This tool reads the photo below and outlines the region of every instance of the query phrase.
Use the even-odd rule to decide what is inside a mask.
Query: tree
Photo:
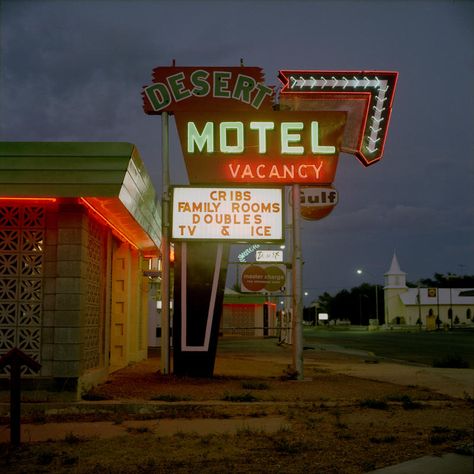
[[[321,312],[328,312],[330,320],[341,319],[349,319],[352,324],[358,324],[367,325],[370,319],[374,319],[376,315],[375,304],[375,291],[377,290],[378,302],[379,306],[378,310],[379,316],[383,314],[384,309],[383,298],[383,288],[377,285],[377,288],[373,285],[363,283],[362,285],[353,288],[349,291],[344,289],[333,296],[326,292],[321,295],[318,299],[318,304]]]
[[[474,288],[474,275],[459,275],[448,272],[446,275],[439,273],[435,273],[433,277],[429,278],[419,279],[418,284],[414,284],[414,286],[430,287],[445,288]]]

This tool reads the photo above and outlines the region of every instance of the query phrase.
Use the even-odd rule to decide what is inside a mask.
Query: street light
[[[379,284],[375,283],[375,302],[376,318],[378,323],[379,323],[378,308],[378,285]],[[357,274],[362,275],[364,272],[362,269],[358,269],[356,270]],[[365,271],[365,272],[372,276],[374,278],[375,278],[374,275],[369,272]]]

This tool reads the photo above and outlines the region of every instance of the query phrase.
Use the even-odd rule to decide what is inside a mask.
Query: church
[[[473,315],[474,309],[474,288],[409,288],[406,283],[406,273],[401,270],[396,256],[394,253],[390,268],[385,274],[384,298],[385,304],[385,324],[390,326],[401,325],[413,326],[418,325],[428,330],[432,330],[450,327],[465,327],[474,325]]]

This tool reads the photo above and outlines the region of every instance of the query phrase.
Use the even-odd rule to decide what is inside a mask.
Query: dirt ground
[[[5,444],[1,444],[0,465],[11,472],[85,472],[277,472],[360,473],[427,455],[449,452],[471,453],[474,434],[474,369],[436,369],[376,359],[373,355],[321,350],[305,350],[304,381],[292,380],[288,367],[291,363],[291,348],[277,346],[274,340],[262,340],[260,345],[241,351],[238,343],[221,346],[216,360],[215,377],[211,379],[178,378],[159,374],[159,354],[152,353],[148,360],[134,364],[111,375],[105,383],[87,393],[86,400],[75,405],[73,409],[53,409],[25,418],[23,439],[30,442],[19,452],[12,453]],[[7,428],[5,423],[0,429],[0,442],[6,442]]]

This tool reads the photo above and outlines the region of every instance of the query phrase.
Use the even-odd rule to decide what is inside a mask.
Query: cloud
[[[421,208],[412,206],[396,205],[392,207],[376,204],[372,204],[366,207],[348,213],[344,212],[340,214],[327,218],[323,225],[327,231],[336,232],[358,231],[371,232],[375,231],[379,232],[383,232],[391,230],[401,230],[414,231],[421,228],[428,228],[432,229],[447,226],[450,216],[445,212],[440,212],[431,208]]]

